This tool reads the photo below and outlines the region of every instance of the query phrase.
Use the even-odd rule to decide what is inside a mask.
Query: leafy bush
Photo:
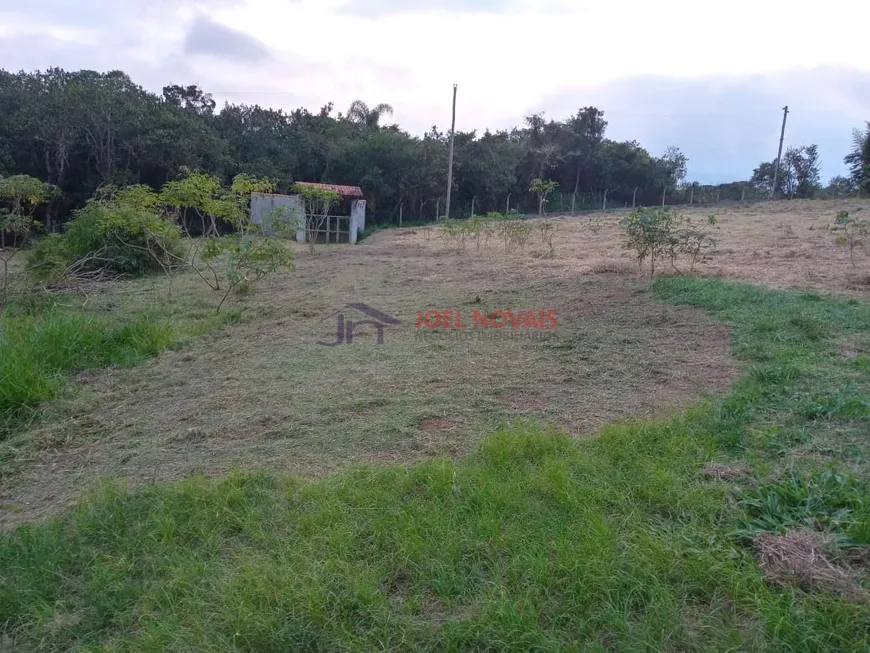
[[[455,219],[445,219],[439,222],[441,227],[440,235],[442,239],[448,247],[455,249],[457,253],[463,252],[470,234],[466,221]]]
[[[38,206],[48,203],[58,194],[57,188],[27,175],[16,175],[8,178],[0,178],[0,265],[0,308],[4,305],[8,296],[9,262],[17,255],[22,244],[28,239],[34,227],[39,225],[33,218]]]
[[[218,313],[231,292],[236,291],[240,294],[250,292],[252,286],[266,276],[280,270],[292,269],[294,256],[292,251],[286,248],[282,241],[276,238],[244,236],[227,236],[208,239],[199,257],[207,269],[203,270],[193,267],[205,283],[214,291],[225,291],[217,308]]]
[[[249,230],[252,226],[250,216],[250,198],[252,193],[271,193],[274,189],[274,184],[268,179],[242,174],[236,176],[229,190],[225,189],[218,178],[213,175],[183,168],[181,177],[164,185],[159,195],[155,194],[155,203],[169,208],[187,236],[191,235],[191,217],[198,217],[200,225],[200,236],[218,235],[220,222],[242,231]]]
[[[691,257],[691,270],[703,257],[705,252],[716,244],[707,231],[698,228],[690,219],[679,214],[675,210],[664,208],[644,208],[637,209],[621,220],[620,224],[628,236],[624,247],[635,250],[639,268],[649,259],[651,277],[655,272],[656,259],[668,259],[675,271],[680,272],[675,263],[682,253]],[[710,216],[707,223],[711,226],[716,224],[715,216]]]
[[[447,219],[439,221],[441,237],[445,244],[460,253],[464,252],[468,242],[473,241],[477,250],[488,247],[490,239],[494,237],[503,240],[505,252],[514,249],[524,250],[534,231],[536,225],[525,220],[525,216],[513,212],[506,214],[491,212],[484,217],[476,216],[466,219]],[[548,243],[552,249],[552,228],[547,235],[542,232],[542,241]]]
[[[504,220],[497,223],[498,232],[504,241],[505,251],[518,248],[522,251],[530,239],[535,228],[532,222],[521,220]]]
[[[38,243],[31,255],[30,264],[37,276],[44,278],[64,277],[68,272],[105,271],[119,274],[140,275],[177,266],[183,259],[180,229],[169,220],[148,208],[112,199],[108,201],[93,200],[78,212],[63,235],[49,236]]]

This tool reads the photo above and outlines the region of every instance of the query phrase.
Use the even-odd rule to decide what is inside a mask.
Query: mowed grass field
[[[194,278],[177,278],[170,298],[158,277],[91,291],[86,299],[63,296],[48,310],[61,322],[71,316],[109,328],[112,356],[57,363],[56,388],[30,410],[9,422],[1,444],[0,645],[25,650],[365,650],[372,649],[863,650],[870,646],[870,502],[867,448],[870,431],[870,303],[867,296],[868,256],[855,269],[821,230],[842,208],[821,202],[729,209],[720,216],[720,248],[690,276],[639,277],[621,243],[614,216],[558,221],[554,255],[540,242],[519,253],[491,247],[458,254],[421,229],[379,233],[355,247],[328,247],[311,256],[301,253],[296,271],[270,279],[255,294],[235,299],[221,318]],[[414,325],[418,310],[558,312],[559,326],[533,338],[423,339]],[[360,301],[400,320],[377,345],[371,328],[351,345],[324,347],[317,342],[335,340],[335,312]]]

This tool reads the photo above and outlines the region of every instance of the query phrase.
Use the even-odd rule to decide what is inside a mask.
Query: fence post
[[[505,215],[509,214],[510,212],[510,204],[511,194],[509,193],[507,197],[506,208]]]
[[[470,217],[474,218],[475,204],[476,197],[472,197],[471,204],[471,206]]]
[[[721,189],[719,188],[717,188],[716,203],[718,204],[720,200],[720,195]]]
[[[441,197],[437,198],[436,207],[436,223],[440,218],[440,198]]]
[[[632,206],[633,210],[636,206],[636,196],[638,188],[639,187],[635,187],[633,195]]]
[[[602,210],[606,212],[607,202],[607,197],[608,189],[605,189],[603,199],[603,206]]]
[[[693,183],[691,187],[690,198],[690,205],[693,205],[694,194],[695,186]]]
[[[403,203],[400,203],[399,212],[399,227],[403,227]]]
[[[662,199],[662,207],[666,206],[665,205],[666,197],[667,185],[665,185],[663,190]]]

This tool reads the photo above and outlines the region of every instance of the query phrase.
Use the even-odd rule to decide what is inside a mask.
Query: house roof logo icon
[[[400,320],[384,313],[364,303],[348,303],[344,307],[324,318],[320,322],[336,317],[337,321],[336,338],[334,342],[317,341],[318,345],[331,347],[344,344],[353,344],[356,328],[364,326],[374,327],[377,334],[377,344],[383,345],[385,327],[392,326],[397,326],[401,324]],[[356,311],[371,319],[366,319],[355,321],[347,320],[344,313],[349,310]]]

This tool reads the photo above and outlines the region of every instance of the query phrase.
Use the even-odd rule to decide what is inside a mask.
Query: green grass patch
[[[870,643],[870,611],[831,590],[774,587],[766,583],[749,544],[756,534],[798,528],[825,532],[846,549],[870,545],[870,509],[867,468],[850,453],[830,454],[830,435],[867,444],[870,422],[866,409],[870,371],[837,352],[843,339],[863,342],[870,327],[870,304],[769,290],[708,280],[677,278],[655,281],[653,291],[663,300],[700,307],[731,323],[735,353],[747,362],[747,371],[728,396],[703,402],[677,418],[610,425],[595,438],[573,441],[537,423],[520,423],[498,430],[460,461],[436,460],[409,466],[361,467],[318,481],[239,473],[223,480],[195,479],[131,491],[107,485],[64,517],[45,524],[26,526],[0,537],[0,631],[17,645],[46,650],[368,650],[373,649],[492,650],[866,650]],[[746,482],[713,481],[702,473],[702,464],[711,460],[748,466]]]
[[[55,398],[62,389],[69,374],[85,370],[110,366],[131,366],[175,345],[187,337],[200,334],[216,325],[237,318],[236,313],[218,317],[212,315],[184,324],[144,311],[109,318],[81,311],[41,305],[11,305],[0,317],[0,437],[35,412],[42,403]]]
[[[113,327],[103,320],[90,316],[51,311],[37,317],[5,317],[0,322],[0,414],[4,419],[16,418],[23,412],[55,397],[62,380],[62,373],[112,365],[130,365],[167,347],[176,341],[171,323],[141,320],[121,327]]]

